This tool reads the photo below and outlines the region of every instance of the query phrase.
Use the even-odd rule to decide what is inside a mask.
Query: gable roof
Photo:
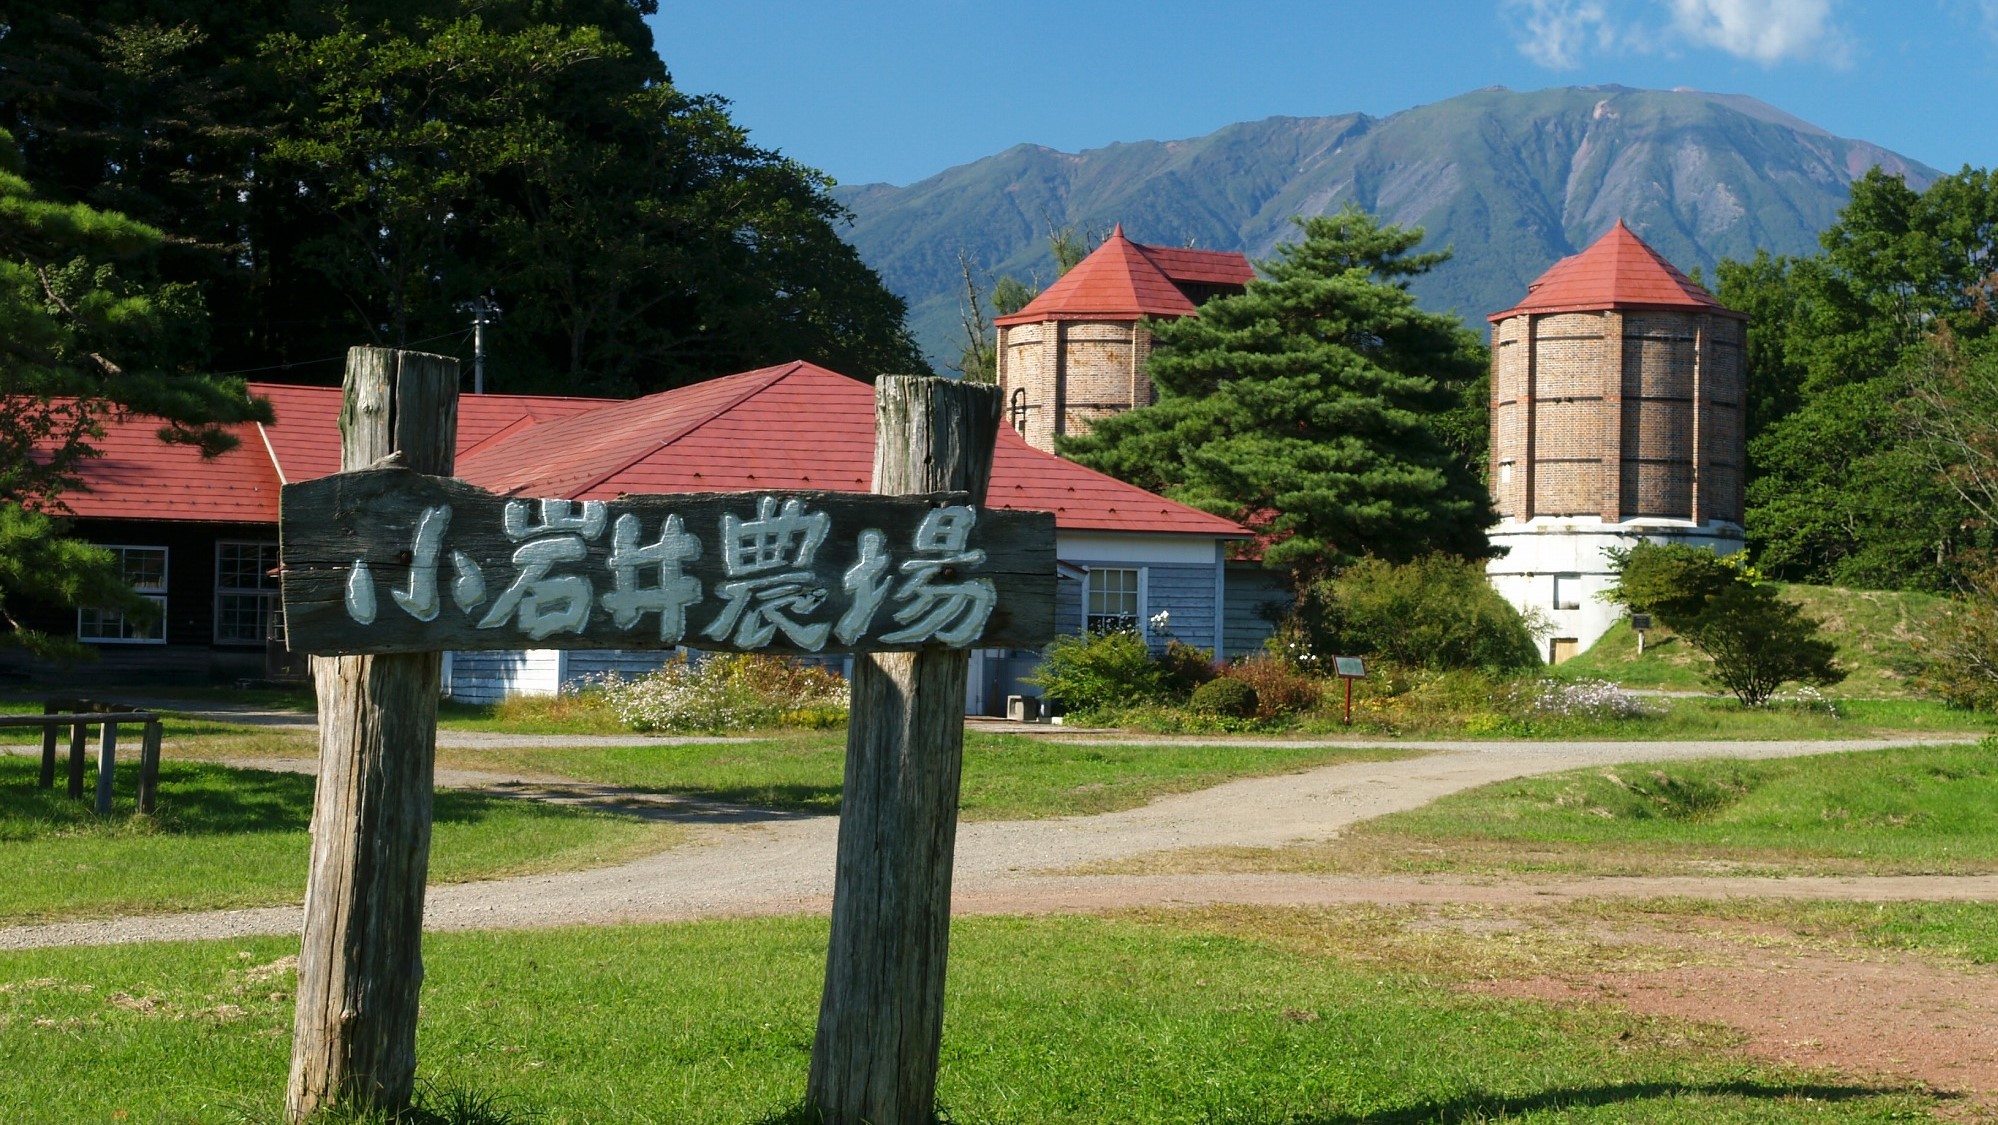
[[[865,492],[871,487],[875,422],[872,387],[818,365],[795,361],[598,408],[539,425],[498,445],[469,453],[455,466],[458,477],[498,493],[579,499],[610,499],[622,494],[805,488]],[[1179,533],[1215,537],[1243,537],[1247,533],[1233,522],[1188,507],[1033,448],[1011,428],[1001,427],[987,502],[1001,508],[1052,511],[1061,529]]]
[[[275,523],[278,518],[279,480],[254,424],[226,427],[238,440],[237,448],[207,459],[198,447],[161,441],[159,418],[126,414],[102,418],[102,437],[91,442],[102,456],[85,460],[78,471],[89,490],[69,490],[60,495],[61,506],[78,518],[172,520],[220,523]]]
[[[1135,320],[1143,316],[1193,316],[1196,304],[1180,289],[1181,284],[1242,285],[1255,276],[1245,256],[1239,253],[1145,246],[1128,240],[1119,224],[1102,244],[1016,313],[994,318],[995,325],[1002,326],[1062,319]]]
[[[343,392],[337,387],[252,383],[248,389],[272,402],[275,422],[257,429],[282,483],[297,483],[338,472],[340,459],[339,418]],[[618,400],[518,395],[460,395],[456,454],[461,458],[502,435],[513,435],[542,422],[599,407]]]
[[[1558,261],[1529,286],[1526,298],[1510,309],[1489,315],[1488,321],[1495,322],[1522,314],[1629,309],[1686,310],[1746,319],[1745,315],[1725,307],[1637,236],[1619,219],[1610,231],[1581,252]]]

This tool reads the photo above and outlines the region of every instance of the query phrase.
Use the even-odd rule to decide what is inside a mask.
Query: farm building
[[[1242,253],[1144,245],[1129,240],[1119,225],[1101,245],[1016,313],[996,317],[998,380],[1005,396],[1010,424],[1034,447],[1052,453],[1056,436],[1085,434],[1094,419],[1154,402],[1153,388],[1142,366],[1152,346],[1145,318],[1192,316],[1200,304],[1215,296],[1242,292],[1255,273]]]
[[[275,423],[240,427],[238,449],[205,462],[190,447],[162,444],[148,418],[114,420],[101,444],[105,454],[84,468],[89,490],[66,495],[79,535],[118,550],[130,580],[164,609],[160,623],[143,629],[99,611],[38,614],[30,625],[75,634],[104,658],[77,673],[104,680],[261,678],[285,666],[275,578],[279,486],[329,474],[339,468],[338,388],[253,385],[274,404]],[[496,493],[589,501],[626,494],[783,489],[869,490],[874,430],[872,387],[822,367],[795,361],[629,401],[498,395],[461,397],[456,476]],[[1001,427],[988,502],[997,507],[1054,512],[1061,574],[1056,611],[1067,630],[1131,626],[1160,646],[1168,639],[1150,624],[1163,610],[1174,638],[1227,655],[1231,634],[1223,567],[1226,544],[1247,535],[1237,524],[1167,500],[1032,448],[1017,432]],[[657,653],[535,650],[448,656],[446,691],[466,701],[487,702],[511,693],[548,693],[595,673],[649,668],[663,658]],[[995,713],[1037,659],[1035,653],[988,650],[975,653],[967,708]],[[12,668],[45,677],[58,674],[14,656]]]
[[[1622,612],[1598,596],[1614,581],[1608,552],[1643,542],[1694,544],[1726,555],[1742,548],[1746,316],[1726,308],[1619,222],[1603,238],[1547,270],[1511,309],[1492,314],[1491,490],[1502,521],[1489,534],[1505,554],[1488,565],[1493,585],[1522,611],[1536,611],[1553,626],[1544,656],[1557,663],[1592,645]]]

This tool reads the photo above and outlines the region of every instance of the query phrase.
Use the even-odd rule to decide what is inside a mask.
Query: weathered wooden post
[[[430,836],[439,654],[427,652],[315,657],[313,661],[319,720],[320,755],[287,1107],[288,1120],[301,1123],[329,1104],[394,1111],[406,1106],[412,1094],[421,963],[420,938]],[[361,470],[396,453],[411,470],[445,477],[452,471],[457,419],[457,361],[447,357],[377,348],[353,348],[348,355],[342,414],[342,470]]]
[[[832,1125],[925,1125],[932,1120],[940,1042],[969,653],[933,643],[914,652],[857,652],[854,670],[827,975],[808,1080],[808,1098]],[[886,377],[877,382],[874,493],[891,495],[945,491],[969,493],[974,504],[984,504],[1001,407],[999,387],[930,378]]]
[[[288,645],[318,655],[322,760],[289,1112],[295,1122],[335,1100],[393,1109],[410,1089],[438,650],[676,648],[800,654],[857,654],[828,981],[808,1092],[837,1122],[886,1125],[927,1120],[934,1100],[968,653],[971,646],[1038,648],[1055,634],[1054,516],[983,507],[999,414],[997,389],[926,379],[888,379],[879,390],[875,494],[773,490],[588,499],[503,497],[443,476],[437,461],[377,464],[389,442],[355,448],[356,421],[347,422],[346,472],[283,487],[280,537]],[[350,381],[350,402],[398,401],[397,418],[439,408],[409,405],[409,356],[396,395]]]
[[[95,812],[101,816],[108,816],[112,811],[118,723],[108,715],[101,724],[98,760],[98,773],[95,800]]]
[[[38,776],[38,786],[45,789],[53,787],[56,770],[57,754],[58,728],[55,724],[44,727],[42,734],[42,748],[40,768]],[[52,702],[45,702],[44,714],[55,714],[59,711]]]

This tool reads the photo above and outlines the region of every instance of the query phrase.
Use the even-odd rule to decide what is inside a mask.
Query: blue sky
[[[1867,140],[1948,171],[1998,158],[1998,0],[1318,0],[1151,0],[663,0],[652,23],[659,52],[683,90],[724,95],[753,140],[852,184],[880,181],[905,184],[1025,141],[1072,152],[1120,141],[1192,138],[1244,119],[1360,112],[1382,115],[1492,84],[1519,89],[1609,83],[1660,89],[1680,87],[1749,94],[1840,135]]]

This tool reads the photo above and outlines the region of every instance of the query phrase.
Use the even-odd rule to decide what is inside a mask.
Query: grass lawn
[[[131,814],[136,768],[118,770],[117,815],[99,820],[87,803],[67,800],[60,780],[52,791],[36,788],[37,761],[27,757],[0,757],[0,924],[137,913],[286,903],[302,900],[306,873],[313,780],[301,775],[168,760],[162,764],[158,813],[150,818]],[[510,874],[596,866],[670,846],[685,829],[622,817],[470,792],[440,790],[435,798],[430,877],[435,882],[455,882]],[[86,776],[86,793],[94,792],[95,768]]]
[[[1878,903],[1737,898],[1717,899],[1668,898],[1635,900],[1597,899],[1572,906],[1565,912],[1574,917],[1612,921],[1672,922],[1693,926],[1710,919],[1745,921],[1782,927],[1806,938],[1818,938],[1875,949],[1906,951],[1973,965],[1998,964],[1998,902],[1888,902]]]
[[[1226,743],[1155,746],[1078,745],[1024,736],[970,732],[966,735],[961,804],[965,820],[1019,819],[1092,814],[1139,806],[1160,795],[1201,789],[1235,778],[1289,772],[1337,762],[1376,761],[1414,755],[1391,746],[1285,749]],[[505,768],[636,789],[677,793],[783,809],[832,813],[838,810],[844,767],[844,731],[799,732],[754,742],[690,745],[663,743],[629,747],[465,749],[443,751],[441,760],[467,769]]]
[[[1849,671],[1846,681],[1825,690],[1830,695],[1849,698],[1911,698],[1917,694],[1909,680],[1910,639],[1924,634],[1927,621],[1944,606],[1945,598],[1916,592],[1866,591],[1796,584],[1776,584],[1785,599],[1802,605],[1808,613],[1824,622],[1824,635],[1837,646],[1838,660]],[[1700,675],[1709,662],[1688,643],[1662,627],[1649,631],[1644,656],[1636,653],[1636,633],[1622,620],[1587,651],[1549,671],[1554,676],[1573,679],[1604,678],[1630,687],[1710,691]]]
[[[1595,767],[1498,783],[1446,797],[1422,808],[1367,821],[1330,842],[1271,849],[1205,849],[1117,864],[1114,870],[1346,873],[1412,873],[1644,875],[1667,874],[1962,874],[1998,871],[1998,759],[1984,746],[1895,748],[1773,760],[1716,759]]]
[[[1785,1070],[1738,1054],[1730,1031],[1633,1015],[1603,1005],[1569,1009],[1470,995],[1421,975],[1390,971],[1313,950],[1308,941],[1162,913],[1138,918],[965,919],[955,926],[939,1095],[955,1123],[1156,1123],[1166,1125],[1414,1125],[1420,1122],[1861,1122],[1923,1119],[1935,1100],[1920,1092]],[[636,927],[429,936],[419,1070],[434,1102],[456,1093],[489,1098],[519,1122],[752,1125],[791,1110],[803,1089],[827,937],[822,919],[763,919]],[[288,1054],[294,941],[263,939],[0,953],[0,1121],[29,1124],[111,1120],[234,1123],[277,1120]],[[1309,934],[1302,914],[1288,929]]]

